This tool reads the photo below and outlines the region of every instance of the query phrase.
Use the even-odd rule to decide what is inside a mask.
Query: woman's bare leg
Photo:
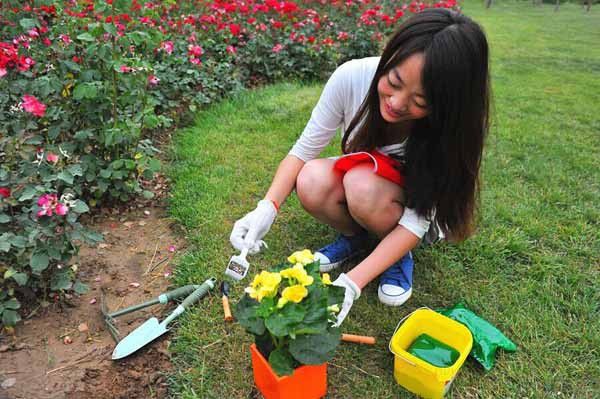
[[[343,184],[345,196],[349,213],[353,219],[364,228],[382,238],[388,235],[397,225],[403,213],[404,209],[402,205],[403,199],[403,190],[396,184],[374,173],[371,165],[355,166],[343,176]]]
[[[349,212],[345,196],[345,192],[341,176],[333,170],[333,165],[336,160],[326,159],[318,159],[307,162],[301,170],[296,181],[296,190],[299,200],[306,211],[314,217],[319,220],[345,235],[351,236],[357,233],[361,230],[361,226],[355,221]]]

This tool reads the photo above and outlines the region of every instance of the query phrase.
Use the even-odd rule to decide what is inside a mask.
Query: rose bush
[[[433,3],[359,0],[331,1],[222,0],[150,1],[128,0],[1,0],[0,5],[0,309],[5,326],[17,321],[18,295],[43,295],[83,286],[71,280],[75,273],[66,266],[80,241],[97,242],[102,237],[83,228],[77,216],[110,201],[126,201],[139,194],[151,199],[152,193],[143,189],[144,181],[151,179],[160,168],[153,140],[155,132],[181,124],[186,113],[245,87],[289,77],[304,79],[325,78],[341,62],[353,58],[376,55],[383,40],[401,19],[426,7],[458,7],[454,0]]]

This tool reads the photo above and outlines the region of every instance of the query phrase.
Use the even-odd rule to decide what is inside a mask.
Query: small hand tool
[[[243,248],[240,255],[235,255],[231,257],[225,271],[226,275],[231,277],[235,280],[238,281],[244,278],[249,270],[250,264],[246,259],[248,252],[248,248]]]
[[[173,320],[184,312],[185,310],[207,294],[210,289],[214,288],[217,279],[212,278],[207,280],[198,288],[188,296],[184,300],[169,316],[160,323],[156,317],[151,318],[138,327],[117,344],[112,354],[112,359],[115,360],[128,356],[168,331],[167,325]]]
[[[224,320],[227,321],[233,321],[233,317],[231,313],[229,301],[229,284],[225,281],[224,280],[221,284],[222,300],[224,312]]]
[[[342,341],[363,344],[367,344],[371,345],[375,344],[376,341],[374,337],[349,334],[342,334]]]
[[[103,319],[108,330],[117,344],[120,339],[120,335],[115,323],[115,318],[156,304],[165,304],[173,300],[187,296],[200,287],[200,285],[186,285],[161,294],[154,299],[119,310],[112,312],[108,312],[105,297],[104,291],[102,292],[101,301],[101,311],[103,315]]]

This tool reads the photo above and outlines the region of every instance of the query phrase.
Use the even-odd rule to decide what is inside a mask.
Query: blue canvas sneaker
[[[318,250],[314,255],[316,260],[320,260],[320,272],[328,272],[338,267],[344,262],[362,253],[367,243],[368,233],[364,231],[354,236],[347,236],[340,234],[334,242]]]
[[[390,306],[400,306],[409,299],[412,293],[412,280],[414,265],[412,254],[410,250],[404,257],[391,266],[381,275],[378,293],[379,300],[383,303]]]

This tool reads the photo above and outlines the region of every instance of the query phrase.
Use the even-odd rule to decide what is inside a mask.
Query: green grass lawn
[[[386,398],[411,397],[393,379],[393,356],[388,351],[388,343],[399,320],[418,307],[449,307],[461,300],[480,315],[495,324],[519,345],[515,354],[499,353],[495,369],[487,373],[470,358],[463,367],[449,396],[454,397],[592,398],[600,396],[600,236],[600,19],[597,6],[587,15],[578,5],[566,4],[556,14],[551,5],[537,7],[526,2],[497,4],[486,11],[479,2],[467,2],[463,10],[485,26],[492,50],[492,71],[495,99],[493,125],[484,160],[481,218],[477,235],[459,245],[444,244],[417,250],[413,298],[402,308],[388,308],[377,301],[377,281],[368,286],[343,325],[343,331],[377,336],[378,344],[372,347],[342,344],[330,365],[328,398]],[[235,220],[251,210],[265,193],[276,168],[302,130],[323,86],[287,83],[249,92],[199,113],[194,126],[176,133],[170,174],[174,180],[170,213],[186,229],[191,248],[180,260],[176,273],[177,283],[200,282],[212,275],[220,279],[228,259],[234,252],[229,243],[229,234]],[[183,398],[248,398],[254,395],[249,350],[251,338],[237,325],[224,325],[220,297],[215,294],[181,318],[172,343],[176,369],[171,379],[173,392]],[[291,195],[266,240],[270,249],[250,258],[252,273],[280,262],[292,251],[304,248],[315,249],[332,239],[336,232],[316,222],[302,210],[296,197]],[[242,296],[243,285],[234,286],[232,300]],[[339,141],[327,149],[325,156],[338,153]]]

